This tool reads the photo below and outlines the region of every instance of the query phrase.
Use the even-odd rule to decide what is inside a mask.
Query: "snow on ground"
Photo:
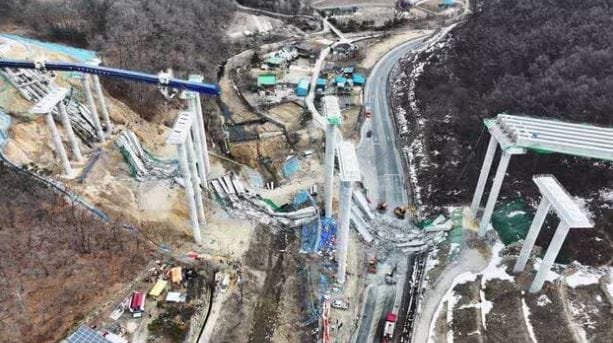
[[[514,281],[514,278],[505,271],[505,266],[502,262],[502,258],[499,253],[505,248],[504,244],[500,241],[496,241],[492,249],[492,258],[489,264],[486,269],[482,271],[483,277],[481,281],[481,285],[483,289],[486,288],[487,281],[495,279]]]
[[[543,294],[537,298],[537,306],[545,306],[553,302],[548,298],[549,297],[545,294]]]
[[[442,309],[443,304],[447,301],[447,322],[452,322],[452,311],[454,306],[457,302],[460,296],[456,296],[454,290],[455,286],[459,284],[463,284],[469,282],[473,282],[476,280],[477,274],[469,272],[465,272],[457,276],[453,281],[447,292],[443,297],[438,305],[433,317],[434,321],[430,324],[429,337],[429,341],[434,341],[434,335],[435,323],[434,323],[439,316]],[[453,342],[453,331],[450,329],[448,329],[447,334],[447,342],[449,343]]]
[[[566,276],[565,281],[568,286],[574,288],[579,286],[583,286],[593,284],[597,284],[602,276],[606,275],[608,271],[608,268],[598,268],[580,265],[581,264],[575,264],[576,271],[572,274]]]
[[[600,197],[604,202],[603,207],[609,209],[613,209],[613,189],[602,189],[599,193]]]
[[[551,270],[547,273],[545,280],[546,281],[552,282],[560,278],[562,276],[561,275]],[[542,259],[538,258],[536,258],[534,262],[534,270],[538,270],[540,267],[541,262],[542,264]]]
[[[530,316],[530,310],[525,301],[525,298],[522,297],[522,310],[525,322],[529,336],[532,342],[537,342],[536,335],[535,337],[534,329],[531,323],[529,318]]]

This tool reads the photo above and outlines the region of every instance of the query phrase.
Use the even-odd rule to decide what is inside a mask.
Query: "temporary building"
[[[362,86],[364,85],[366,80],[363,74],[358,73],[354,73],[352,77],[353,82],[355,86]]]
[[[143,312],[144,310],[145,296],[146,295],[141,292],[133,292],[130,303],[130,307],[129,308],[131,312]]]
[[[298,86],[296,87],[295,94],[298,96],[305,96],[308,94],[309,88],[309,81],[305,79],[301,79],[303,80],[300,80]]]
[[[347,80],[345,77],[338,75],[335,79],[336,84],[338,88],[344,88]]]
[[[96,331],[86,326],[82,325],[72,334],[68,338],[67,336],[66,342],[71,343],[108,343],[108,341],[100,334]]]
[[[276,86],[277,81],[275,75],[271,75],[267,74],[268,75],[260,75],[257,79],[257,86],[260,87],[272,87]]]
[[[156,284],[153,287],[149,293],[149,295],[154,296],[152,297],[157,297],[165,290],[168,283],[167,281],[163,280],[157,280]]]
[[[180,267],[175,267],[170,270],[171,276],[171,281],[174,283],[180,283],[182,280],[182,268]]]
[[[321,89],[325,89],[327,84],[327,80],[323,78],[318,78],[316,82],[316,88]]]

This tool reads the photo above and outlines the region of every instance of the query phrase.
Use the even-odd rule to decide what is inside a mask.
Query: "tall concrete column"
[[[210,161],[208,153],[208,145],[206,137],[206,133],[204,123],[201,100],[199,93],[195,93],[197,117],[196,115],[197,125],[200,132],[203,155],[205,167],[207,173],[211,172]]]
[[[186,141],[186,146],[189,168],[190,166],[190,172],[192,184],[194,190],[196,206],[198,214],[199,222],[204,225],[206,222],[202,197],[202,194],[200,186],[200,180],[198,176],[197,166],[196,168],[197,162],[195,157],[194,146],[192,139],[188,134]]]
[[[82,157],[78,141],[75,135],[64,104],[63,101],[60,101],[57,106],[63,126],[71,146],[71,150],[73,154],[74,159],[78,161],[82,160]]]
[[[518,273],[524,270],[530,254],[533,248],[536,239],[540,231],[546,217],[551,206],[550,201],[546,198],[544,196],[541,200],[534,218],[532,222],[529,230],[525,239],[519,256],[514,267],[514,272]]]
[[[183,176],[183,180],[185,185],[185,191],[188,204],[190,222],[193,232],[194,239],[196,243],[200,244],[202,240],[201,241],[201,236],[196,205],[193,185],[191,181],[190,171],[188,163],[188,158],[186,149],[185,144],[177,144],[177,151],[179,159],[181,172]]]
[[[340,191],[339,212],[339,225],[337,230],[336,251],[336,259],[338,264],[337,275],[337,280],[340,285],[344,284],[346,277],[346,267],[350,222],[350,218],[352,202],[352,181],[341,181]]]
[[[89,76],[86,74],[82,74],[82,84],[85,91],[88,104],[92,118],[91,118],[94,123],[94,126],[96,130],[98,138],[99,138],[101,142],[105,140],[104,136],[98,115],[97,108],[96,108],[90,85],[89,80]]]
[[[548,248],[538,271],[533,282],[530,287],[529,292],[531,293],[535,293],[541,290],[547,275],[551,268],[560,250],[566,236],[570,228],[567,222],[561,221],[557,228],[553,238]]]
[[[192,124],[191,129],[191,134],[194,140],[195,150],[198,169],[202,186],[208,189],[207,178],[207,165],[204,159],[206,147],[202,145],[202,140],[201,133],[197,119],[200,116],[197,109],[196,93],[190,93],[187,98],[189,110],[196,119]],[[208,151],[206,155],[208,158]]]
[[[193,93],[195,98],[196,121],[200,135],[204,165],[206,172],[209,173],[211,172],[210,161],[208,153],[208,145],[206,137],[206,133],[204,123],[200,93]],[[197,82],[203,82],[203,75],[193,74],[189,76],[189,80]]]
[[[72,174],[72,169],[69,160],[58,131],[53,118],[51,112],[48,112],[45,116],[45,120],[50,134],[54,144],[56,153],[60,159],[64,172],[67,176]]]
[[[336,141],[335,125],[328,121],[326,128],[326,132],[324,176],[324,211],[325,217],[330,218],[332,217],[333,182],[334,173],[335,151],[337,142]]]
[[[471,206],[471,211],[474,218],[476,218],[478,209],[481,202],[482,198],[489,174],[498,144],[494,136],[491,136],[489,142],[486,154],[483,163],[477,185],[472,201]]]
[[[107,106],[102,90],[100,82],[98,75],[93,75],[94,88],[101,107],[102,113],[103,118],[107,132],[110,133],[112,129],[112,125],[111,123]]]
[[[510,161],[511,155],[507,151],[503,151],[492,186],[481,221],[480,226],[479,234],[482,238],[486,234],[500,190]]]

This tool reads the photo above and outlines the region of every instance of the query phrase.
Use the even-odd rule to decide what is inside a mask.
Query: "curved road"
[[[366,120],[362,126],[360,142],[357,148],[358,159],[361,166],[369,166],[361,168],[369,198],[374,202],[387,202],[390,208],[407,205],[409,189],[405,186],[404,167],[396,143],[396,133],[393,114],[388,101],[388,78],[393,68],[400,59],[421,45],[426,35],[404,43],[394,48],[380,59],[371,72],[364,90],[364,103],[370,103],[372,113],[372,117]],[[360,324],[358,330],[354,336],[354,342],[367,342],[376,341],[381,335],[381,321],[385,314],[395,308],[405,288],[403,283],[399,282],[395,287],[384,284],[374,285],[368,289],[360,318]],[[412,272],[412,268],[408,268],[408,273]],[[366,134],[372,132],[371,138]],[[398,256],[398,258],[406,258],[406,256]]]
[[[363,123],[360,142],[357,149],[360,165],[369,166],[374,164],[376,168],[362,168],[362,172],[365,176],[365,182],[368,189],[368,194],[372,201],[381,202],[387,202],[390,209],[399,206],[406,206],[408,201],[408,189],[405,185],[404,178],[404,171],[399,152],[396,145],[396,133],[393,121],[393,115],[388,100],[388,77],[392,69],[400,59],[421,45],[424,37],[420,37],[397,46],[380,59],[370,74],[364,90],[364,103],[370,103],[372,111],[372,117]],[[367,131],[372,131],[372,137],[367,137]]]

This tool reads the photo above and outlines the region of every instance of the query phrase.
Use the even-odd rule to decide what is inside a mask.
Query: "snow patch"
[[[524,318],[524,319],[528,332],[531,341],[536,343],[538,342],[535,335],[533,326],[532,325],[529,318],[530,316],[530,310],[526,303],[524,298],[522,296],[522,310]]]
[[[526,212],[524,211],[518,210],[520,211],[511,211],[507,216],[508,218],[512,218],[517,216],[526,214]]]
[[[543,294],[537,298],[537,306],[541,306],[541,307],[551,303],[553,302],[550,300],[546,294]]]
[[[574,268],[576,269],[574,273],[565,277],[565,281],[568,286],[573,288],[586,285],[597,284],[601,278],[607,274],[609,268],[598,268],[586,266],[582,265],[578,263],[574,263]]]
[[[514,277],[508,274],[505,269],[506,269],[505,265],[502,262],[502,258],[499,253],[504,249],[504,245],[501,241],[497,241],[492,248],[492,258],[490,262],[486,268],[482,272],[481,288],[485,289],[487,281],[495,279],[514,281]]]

